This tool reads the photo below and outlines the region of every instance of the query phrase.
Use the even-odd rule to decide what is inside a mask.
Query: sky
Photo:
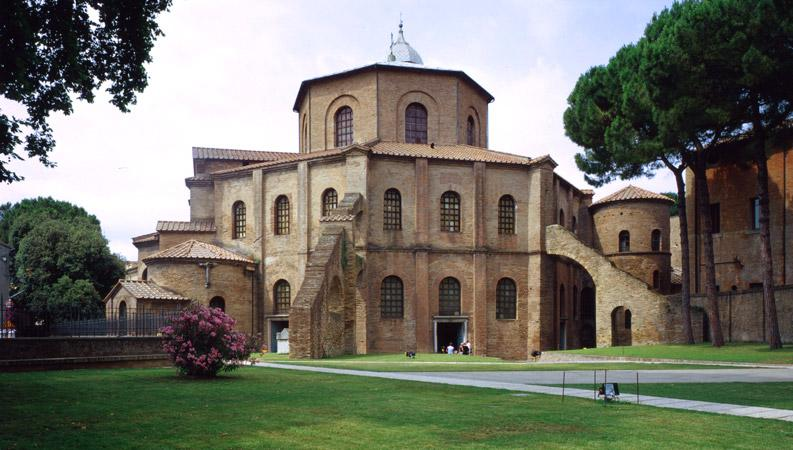
[[[592,66],[604,64],[624,45],[638,40],[654,12],[660,12],[671,1],[640,0],[513,1],[353,1],[175,0],[172,8],[157,19],[165,35],[156,40],[148,70],[149,84],[129,113],[122,113],[107,102],[109,96],[101,92],[93,104],[76,101],[72,115],[54,114],[50,121],[57,144],[50,158],[58,163],[56,168],[45,168],[36,161],[13,162],[10,168],[26,178],[22,182],[0,185],[0,203],[47,195],[77,204],[98,217],[112,250],[130,260],[138,258],[130,237],[154,231],[157,220],[189,220],[188,192],[183,179],[192,175],[191,147],[196,146],[298,152],[298,117],[291,109],[301,80],[385,60],[392,31],[395,35],[402,15],[406,40],[419,52],[426,66],[463,70],[496,97],[490,105],[489,148],[529,156],[550,154],[559,165],[556,172],[579,188],[589,188],[573,159],[580,149],[565,136],[562,120],[567,98],[579,76]],[[631,183],[657,192],[675,191],[674,178],[664,170],[651,179],[617,181],[596,189],[595,200]]]

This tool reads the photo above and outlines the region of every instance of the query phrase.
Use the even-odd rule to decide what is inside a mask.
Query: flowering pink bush
[[[184,310],[173,318],[170,324],[160,330],[163,336],[163,349],[170,357],[181,373],[193,376],[213,377],[220,371],[230,371],[238,367],[241,361],[247,360],[251,352],[248,335],[232,330],[236,321],[218,308],[210,308],[200,305],[194,305]]]

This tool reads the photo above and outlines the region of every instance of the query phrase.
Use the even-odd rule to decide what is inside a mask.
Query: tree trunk
[[[777,316],[774,287],[772,254],[770,236],[770,215],[767,160],[765,150],[764,140],[760,138],[755,153],[755,161],[758,171],[757,176],[759,188],[759,212],[761,256],[763,279],[763,291],[765,315],[765,328],[766,334],[765,338],[769,345],[770,349],[780,349],[782,345]]]
[[[712,226],[710,214],[710,201],[706,175],[706,160],[704,151],[700,149],[696,153],[696,162],[694,166],[697,204],[699,211],[699,218],[702,225],[700,232],[702,236],[705,268],[705,288],[707,299],[707,312],[710,326],[711,342],[714,347],[720,347],[724,345],[724,340],[720,320],[720,315],[715,280],[715,266],[712,233]]]
[[[678,171],[673,171],[676,180],[678,199],[678,210],[681,246],[681,268],[682,272],[681,281],[681,301],[683,328],[686,343],[691,344],[695,344],[691,320],[690,293],[690,261],[688,229],[687,210],[685,198],[685,186],[682,173],[682,170]]]

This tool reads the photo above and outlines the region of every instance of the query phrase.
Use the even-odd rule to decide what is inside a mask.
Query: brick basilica
[[[299,153],[202,148],[192,148],[194,175],[184,180],[189,191],[190,217],[188,221],[159,221],[154,232],[132,238],[139,251],[137,268],[104,299],[112,308],[175,309],[191,301],[222,308],[236,319],[240,330],[260,334],[271,352],[289,352],[293,358],[313,358],[349,353],[436,351],[442,346],[469,340],[475,354],[526,359],[533,350],[671,342],[680,340],[679,303],[666,294],[672,293],[669,198],[631,186],[592,204],[593,191],[575,187],[554,172],[556,164],[549,154],[530,157],[488,149],[488,107],[494,96],[462,71],[425,67],[418,53],[405,41],[402,24],[385,61],[302,82],[294,102],[299,135]]]

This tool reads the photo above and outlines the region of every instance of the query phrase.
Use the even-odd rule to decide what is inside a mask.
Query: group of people
[[[440,352],[443,353],[444,351],[449,355],[460,354],[464,355],[468,355],[472,354],[472,350],[470,341],[466,341],[462,342],[456,349],[452,342],[449,342],[448,346],[441,348]]]

